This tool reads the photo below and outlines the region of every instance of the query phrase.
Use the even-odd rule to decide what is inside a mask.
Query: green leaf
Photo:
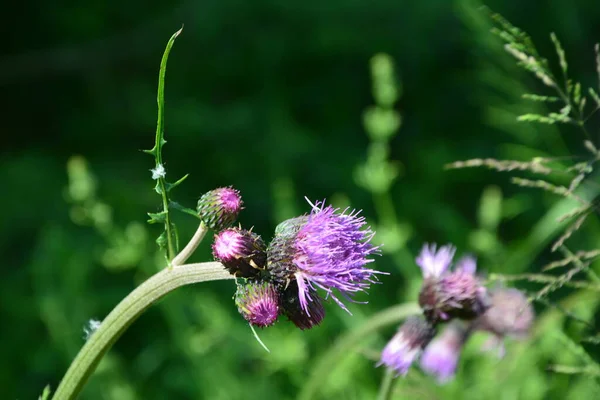
[[[172,201],[169,203],[169,207],[182,212],[193,216],[197,218],[197,219],[201,219],[200,218],[196,210],[185,207],[176,202]]]
[[[160,236],[156,239],[156,242],[159,247],[159,248],[163,249],[167,247],[167,239],[166,232],[162,232]]]
[[[548,124],[554,124],[558,122],[564,123],[568,123],[572,121],[568,114],[570,111],[570,107],[569,109],[565,108],[561,109],[561,113],[550,113],[546,116],[538,114],[526,114],[518,116],[517,120],[521,122],[534,122]],[[567,112],[565,115],[565,110]]]
[[[181,184],[189,175],[190,174],[187,174],[175,182],[173,183],[171,183],[165,182],[166,188],[167,193],[172,189]]]
[[[150,218],[147,222],[151,224],[158,223],[164,224],[166,221],[167,213],[166,211],[162,211],[158,213],[147,213]]]
[[[38,398],[38,400],[49,400],[51,392],[50,385],[47,385],[44,389],[42,393]]]
[[[517,117],[517,120],[521,122],[535,122],[549,124],[554,124],[556,121],[553,119],[546,116],[541,115],[537,114],[525,114]]]
[[[524,94],[523,93],[522,98],[533,101],[542,102],[557,102],[561,100],[559,97],[551,96],[545,96],[533,94]]]
[[[162,148],[166,142],[164,138],[164,85],[166,73],[166,68],[169,54],[175,40],[182,31],[183,27],[172,35],[168,42],[161,61],[159,74],[157,98],[158,108],[157,126],[155,144],[151,150],[144,150],[145,153],[153,155],[156,159],[156,164],[162,164]]]
[[[589,88],[589,93],[590,95],[596,103],[599,108],[600,108],[600,97],[597,93],[593,88]]]
[[[581,100],[581,86],[579,82],[578,82],[576,83],[575,83],[573,91],[573,100],[576,105],[579,105]]]
[[[566,78],[568,66],[564,49],[562,47],[560,42],[554,32],[553,31],[550,35],[551,39],[554,44],[557,54],[559,58],[559,62],[561,67],[561,70]]]
[[[164,194],[163,193],[161,181],[162,178],[160,178],[157,182],[154,188],[155,191],[160,195]]]

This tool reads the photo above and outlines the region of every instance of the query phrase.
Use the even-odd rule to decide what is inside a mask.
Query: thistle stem
[[[171,262],[172,267],[184,264],[191,255],[197,248],[200,242],[202,241],[208,230],[208,227],[203,223],[205,222],[201,222],[193,237],[185,247]]]
[[[391,307],[380,312],[372,316],[363,324],[355,329],[350,331],[339,337],[335,343],[317,360],[311,369],[312,371],[301,391],[298,397],[299,400],[308,400],[316,398],[318,391],[326,383],[327,379],[339,361],[347,355],[352,353],[366,338],[375,333],[380,329],[387,326],[399,323],[407,317],[421,312],[420,307],[415,303],[407,303]]]
[[[385,372],[382,380],[377,398],[377,400],[387,400],[391,399],[394,385],[393,384],[395,379],[393,370],[388,368]]]
[[[218,262],[201,263],[180,265],[169,268],[165,268],[144,282],[119,303],[109,314],[94,333],[89,338],[75,358],[66,373],[53,396],[52,400],[71,400],[76,398],[104,355],[128,327],[152,304],[170,292],[182,286],[207,281],[233,279],[232,275]]]

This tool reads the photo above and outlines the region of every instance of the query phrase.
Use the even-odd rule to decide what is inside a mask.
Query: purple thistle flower
[[[406,321],[399,327],[398,331],[383,349],[378,366],[384,365],[395,371],[397,375],[406,375],[410,367],[419,356],[424,348],[431,340],[435,332],[434,327],[427,321],[423,318],[418,316],[414,316],[406,319]]]
[[[466,255],[461,258],[456,264],[455,269],[457,271],[461,271],[468,274],[473,275],[475,275],[476,271],[476,260],[473,256],[469,255]]]
[[[439,277],[447,271],[453,259],[456,249],[454,246],[448,245],[443,246],[438,250],[436,250],[437,245],[433,244],[429,245],[425,244],[416,260],[417,265],[422,269],[425,278],[435,277]]]
[[[471,256],[465,256],[458,261],[453,271],[449,269],[456,250],[452,245],[443,246],[437,251],[435,245],[425,245],[416,260],[417,264],[422,268],[425,279],[419,297],[419,303],[423,309],[426,316],[433,322],[450,319],[454,317],[465,319],[472,319],[482,314],[488,306],[487,291],[476,275],[476,260]]]
[[[366,224],[365,217],[358,216],[359,212],[345,210],[341,212],[331,206],[325,207],[324,203],[317,202],[308,216],[298,217],[284,222],[277,227],[275,236],[268,250],[268,264],[273,276],[281,285],[287,286],[292,279],[297,282],[299,304],[306,313],[310,313],[310,306],[317,288],[323,289],[343,309],[348,311],[345,305],[336,295],[334,289],[346,299],[351,300],[355,292],[366,291],[374,280],[374,275],[382,272],[364,267],[374,260],[367,258],[379,250],[370,243],[374,233],[368,228],[362,229]]]
[[[214,256],[217,260],[221,261],[231,274],[240,277],[253,277],[257,276],[259,272],[265,268],[266,260],[266,245],[260,236],[250,231],[238,228],[228,228],[216,234],[214,240],[212,247]]]
[[[239,313],[252,325],[262,327],[270,326],[275,323],[279,314],[279,296],[273,284],[266,282],[255,282],[251,281],[243,285],[238,286],[235,297],[235,302],[238,308]]]
[[[212,190],[204,194],[199,200],[197,206],[197,211],[202,221],[210,228],[218,231],[227,228],[233,224],[242,208],[243,204],[241,197],[238,191],[230,187],[224,187]]]
[[[450,323],[439,336],[434,339],[425,349],[421,357],[420,364],[422,369],[429,374],[435,376],[440,383],[444,383],[450,380],[454,377],[462,348],[468,336],[467,330],[463,326],[456,323]]]
[[[505,351],[503,341],[504,337],[512,337],[518,339],[526,338],[535,320],[535,313],[526,295],[518,289],[512,288],[499,288],[491,291],[490,299],[491,305],[487,311],[473,322],[473,328],[477,330],[487,331],[495,335],[483,346],[486,348],[497,348],[500,359],[504,356]]]

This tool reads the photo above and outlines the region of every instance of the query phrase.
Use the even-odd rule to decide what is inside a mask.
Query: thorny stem
[[[155,160],[155,168],[164,168],[162,157],[162,148],[166,142],[164,138],[164,86],[168,56],[175,40],[181,32],[183,27],[171,36],[168,42],[161,61],[159,72],[157,99],[158,112],[155,142],[154,147],[150,150],[145,150],[145,152],[154,156]],[[162,212],[164,220],[165,231],[167,246],[167,258],[170,262],[175,256],[176,246],[174,243],[175,234],[173,225],[170,218],[168,192],[170,189],[166,181],[163,173],[157,177],[157,183],[154,189],[162,196]]]
[[[102,322],[100,326],[89,338],[71,364],[53,396],[52,400],[71,400],[76,398],[104,355],[128,327],[149,307],[158,300],[170,292],[182,286],[207,281],[233,279],[232,275],[218,262],[206,262],[202,263],[181,265],[163,269],[140,285],[117,305]]]
[[[203,223],[205,222],[200,222],[199,226],[194,235],[190,241],[185,247],[171,262],[172,267],[185,263],[191,255],[195,251],[199,244],[203,239],[209,228]]]
[[[168,43],[160,64],[157,98],[158,110],[156,137],[154,152],[157,167],[163,165],[162,160],[162,147],[166,142],[164,138],[164,86],[168,56],[171,48],[176,37],[181,33],[181,29],[173,34]],[[158,187],[162,198],[163,208],[165,215],[165,229],[167,241],[167,252],[168,260],[172,260],[175,255],[175,247],[173,241],[173,234],[169,211],[168,191],[164,175],[158,178]]]

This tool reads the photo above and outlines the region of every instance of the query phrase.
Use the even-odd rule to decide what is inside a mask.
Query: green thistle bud
[[[197,211],[202,221],[210,228],[217,231],[224,229],[232,225],[236,220],[238,215],[242,208],[243,203],[238,191],[232,188],[217,188],[206,193],[198,200]]]
[[[279,296],[274,285],[268,282],[257,282],[252,281],[238,286],[235,297],[235,302],[239,312],[251,325],[262,327],[273,325],[277,319],[279,314]]]

